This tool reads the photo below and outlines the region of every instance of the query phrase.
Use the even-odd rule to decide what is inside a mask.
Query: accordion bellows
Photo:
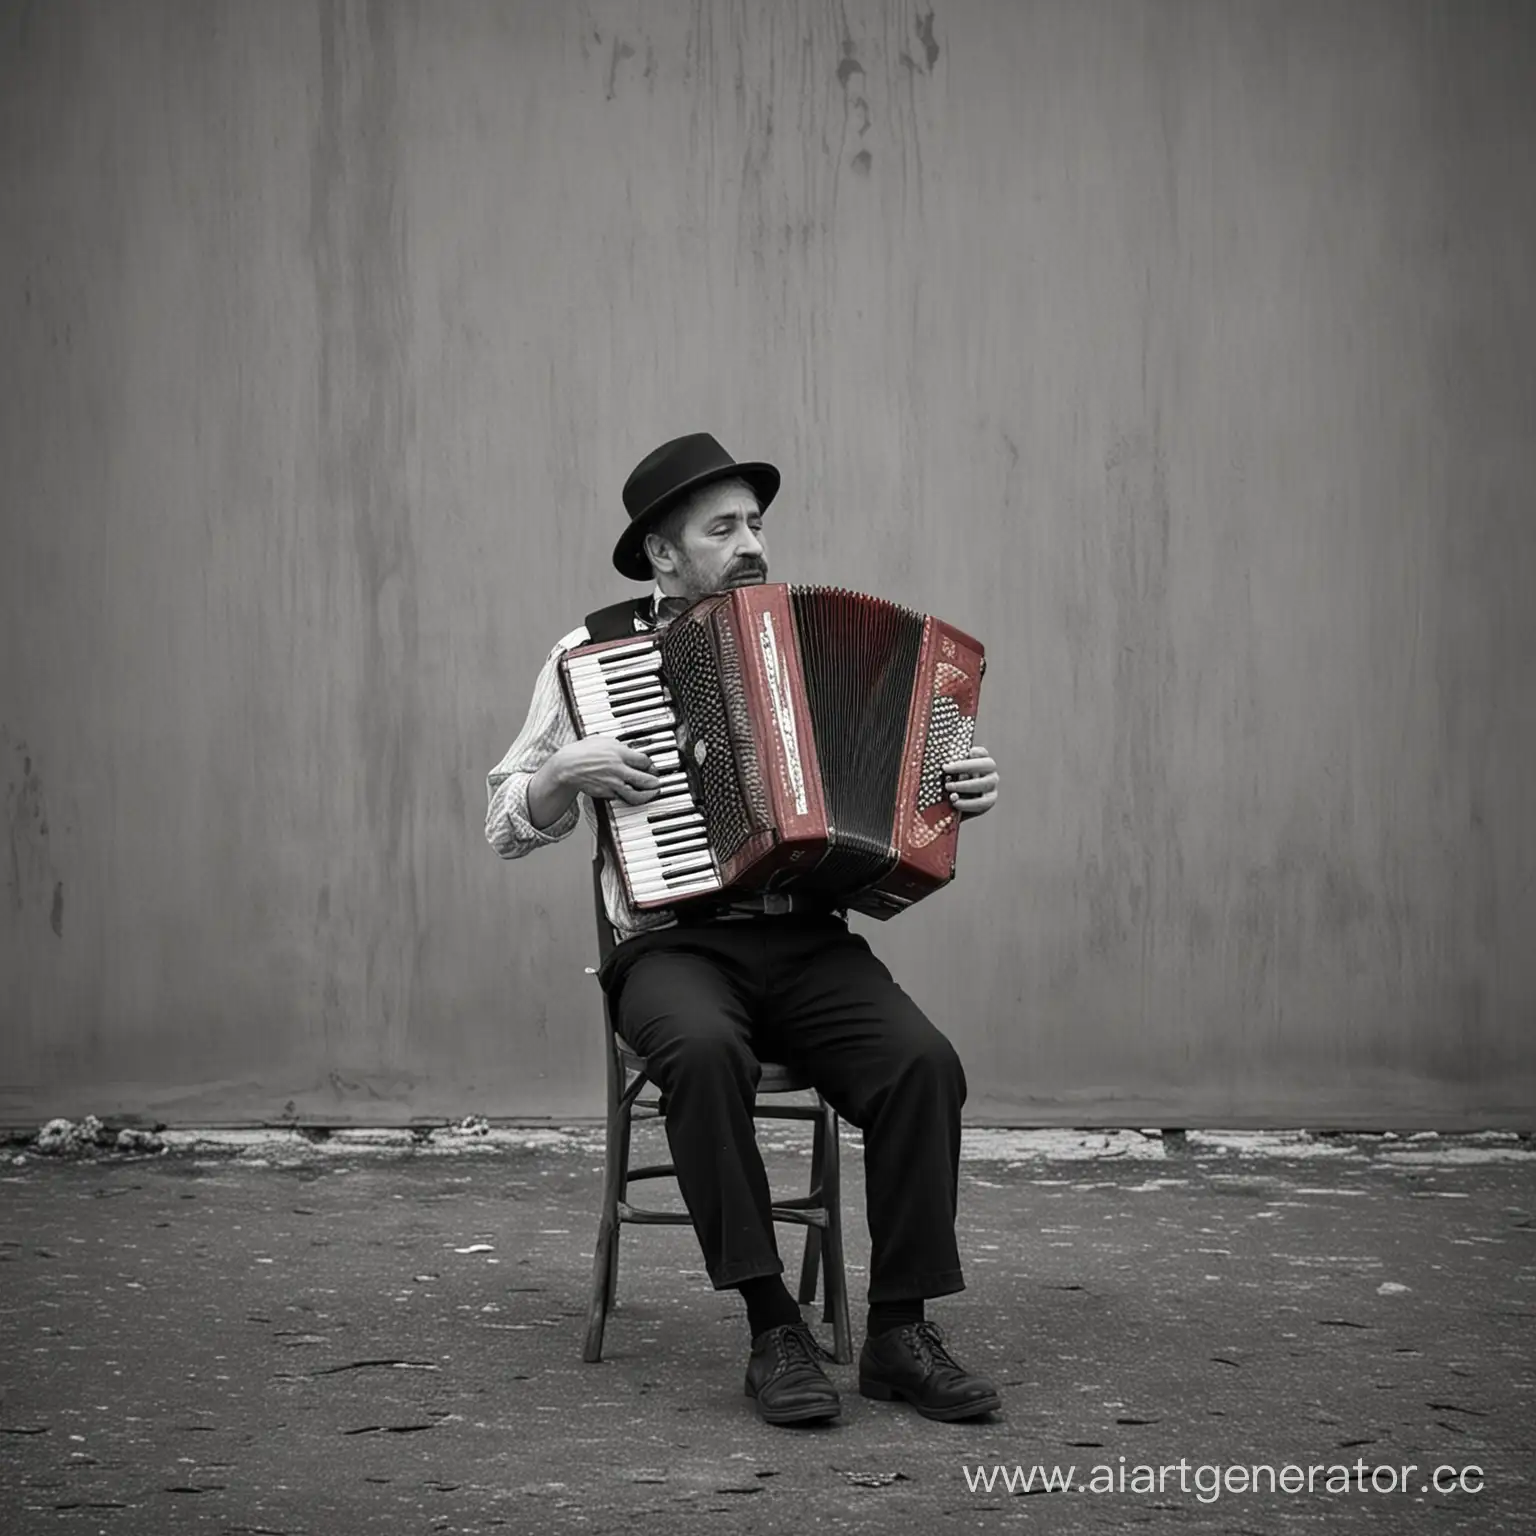
[[[648,752],[664,777],[664,797],[640,807],[599,800],[599,815],[618,854],[631,904],[644,910],[771,891],[806,893],[884,919],[945,885],[954,875],[959,818],[944,796],[941,766],[971,749],[985,659],[981,644],[953,626],[886,600],[834,587],[762,583],[703,598],[658,634],[575,648],[562,659],[561,675],[581,735],[611,734]]]

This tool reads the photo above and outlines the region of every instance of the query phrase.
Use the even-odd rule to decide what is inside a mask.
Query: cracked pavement
[[[941,1425],[857,1395],[854,1366],[829,1366],[845,1397],[840,1424],[794,1430],[762,1425],[741,1390],[748,1343],[740,1298],[710,1290],[688,1228],[627,1228],[602,1364],[581,1362],[602,1144],[593,1127],[476,1133],[353,1132],[320,1139],[283,1131],[170,1136],[161,1156],[52,1159],[12,1146],[0,1167],[0,1302],[5,1354],[0,1406],[0,1519],[8,1531],[303,1533],[666,1529],[998,1531],[1033,1522],[1058,1532],[1120,1531],[1131,1525],[1222,1533],[1308,1530],[1529,1531],[1536,1517],[1533,1343],[1536,1339],[1536,1144],[1510,1134],[1419,1138],[968,1131],[962,1168],[961,1239],[969,1289],[929,1306],[959,1356],[1003,1385],[1005,1412],[983,1424]],[[1255,1493],[970,1491],[966,1467],[1153,1467],[1190,1465],[1479,1466],[1481,1493]],[[858,1349],[867,1251],[859,1143],[844,1129],[849,1285]],[[774,1188],[803,1188],[810,1164],[799,1128],[761,1127]],[[790,1276],[798,1272],[800,1232],[780,1229]],[[659,1129],[640,1130],[637,1162],[660,1153]]]

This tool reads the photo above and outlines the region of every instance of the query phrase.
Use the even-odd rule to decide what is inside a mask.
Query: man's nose
[[[765,554],[765,541],[760,533],[755,533],[749,528],[744,528],[743,533],[741,553],[762,559]]]

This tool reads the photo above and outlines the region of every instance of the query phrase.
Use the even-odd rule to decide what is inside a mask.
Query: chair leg
[[[798,1294],[799,1304],[807,1305],[815,1301],[823,1228],[808,1224],[805,1229],[805,1241]],[[814,1199],[819,1196],[823,1165],[826,1122],[822,1115],[813,1122],[812,1157],[808,1195]]]
[[[614,1238],[610,1252],[607,1294],[609,1311],[618,1306],[618,1282],[621,1224],[617,1217],[617,1204],[627,1198],[627,1188],[631,1149],[632,1125],[631,1106],[626,1105],[622,1112],[623,1127],[619,1140],[619,1166],[614,1195]]]
[[[822,1202],[827,1211],[828,1223],[824,1237],[826,1314],[833,1324],[835,1360],[845,1365],[852,1361],[851,1332],[847,1291],[843,1237],[838,1118],[832,1106],[824,1103],[822,1121],[825,1140],[822,1173]]]
[[[583,1358],[588,1364],[601,1361],[607,1315],[613,1303],[620,1229],[618,1204],[628,1161],[630,1122],[629,1107],[622,1102],[622,1070],[617,1059],[617,1052],[610,1047],[609,1078],[609,1108],[605,1145],[605,1175],[597,1238],[594,1255],[592,1286]]]

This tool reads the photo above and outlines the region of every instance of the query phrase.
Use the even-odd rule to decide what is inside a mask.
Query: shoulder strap
[[[588,615],[585,621],[591,643],[625,638],[635,632],[635,619],[645,614],[650,605],[650,597],[646,596],[611,605]]]
[[[601,842],[594,855],[593,866],[593,885],[595,912],[597,926],[600,966],[605,963],[616,944],[616,936],[605,906],[601,881],[602,859]]]

